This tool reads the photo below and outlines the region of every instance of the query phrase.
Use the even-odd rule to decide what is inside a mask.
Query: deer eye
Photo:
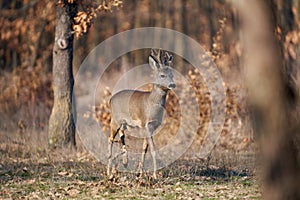
[[[166,75],[165,74],[161,74],[160,77],[162,78],[166,78]]]

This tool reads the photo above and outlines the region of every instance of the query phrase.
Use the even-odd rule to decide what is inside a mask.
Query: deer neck
[[[168,89],[167,89],[162,86],[157,84],[153,84],[153,88],[151,92],[150,93],[149,99],[151,104],[155,104],[159,105],[163,107],[165,107],[166,100],[166,96],[168,92]]]

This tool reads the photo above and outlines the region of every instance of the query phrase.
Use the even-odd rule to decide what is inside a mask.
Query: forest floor
[[[63,151],[49,152],[46,148],[38,147],[34,147],[30,145],[18,142],[5,142],[0,139],[0,199],[212,199],[261,199],[261,188],[258,176],[254,170],[243,170],[235,171],[234,167],[226,166],[219,166],[198,160],[180,159],[164,169],[159,170],[158,175],[158,179],[153,180],[151,174],[146,174],[141,177],[137,177],[136,174],[124,173],[117,173],[113,179],[109,180],[105,174],[105,166],[101,164],[82,148],[74,152]]]

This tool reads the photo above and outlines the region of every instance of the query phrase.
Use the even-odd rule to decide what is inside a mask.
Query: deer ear
[[[159,65],[156,61],[152,56],[149,56],[149,63],[150,67],[154,70],[157,70],[159,67]]]
[[[165,54],[165,56],[168,62],[172,62],[173,61],[173,57],[171,53],[170,55],[167,51]]]
[[[172,62],[173,60],[173,56],[171,54],[169,57],[169,62]]]
[[[157,54],[155,50],[156,49],[151,48],[151,52],[150,55],[156,55]]]

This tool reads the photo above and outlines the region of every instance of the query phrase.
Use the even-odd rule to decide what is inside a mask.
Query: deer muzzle
[[[174,89],[176,86],[176,84],[174,83],[172,83],[168,85],[169,90],[170,89]]]

